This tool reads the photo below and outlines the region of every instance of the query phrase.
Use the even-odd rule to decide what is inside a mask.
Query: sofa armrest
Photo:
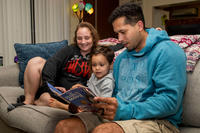
[[[0,86],[19,86],[18,78],[19,74],[19,70],[18,65],[15,64],[7,67],[4,67],[0,68]]]

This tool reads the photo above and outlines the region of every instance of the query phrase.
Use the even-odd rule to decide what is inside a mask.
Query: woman
[[[74,44],[65,47],[58,52],[52,57],[47,60],[40,57],[36,57],[31,59],[28,63],[25,71],[24,78],[24,82],[25,100],[22,102],[17,104],[13,104],[15,107],[26,104],[33,104],[38,105],[49,106],[49,99],[53,97],[54,98],[62,102],[64,102],[61,98],[54,96],[47,86],[46,82],[48,82],[60,90],[67,90],[71,88],[74,84],[79,83],[85,85],[90,76],[89,64],[90,54],[96,46],[98,42],[99,37],[95,28],[91,24],[86,22],[81,22],[77,27],[75,31]]]

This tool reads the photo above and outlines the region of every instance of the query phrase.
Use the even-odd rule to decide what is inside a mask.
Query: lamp
[[[79,20],[79,23],[83,21],[84,13],[83,14],[84,10],[89,14],[91,15],[94,11],[92,4],[88,3],[83,2],[85,1],[80,0],[79,3],[75,3],[72,7],[73,12],[74,12]]]

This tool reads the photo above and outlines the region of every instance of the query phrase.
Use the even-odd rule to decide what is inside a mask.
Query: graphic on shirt
[[[79,76],[85,77],[89,78],[90,74],[89,62],[88,64],[87,60],[79,59],[74,59],[76,60],[72,60],[68,62],[67,63],[65,68],[66,72],[71,73],[74,75]]]
[[[130,58],[122,59],[120,63],[119,71],[120,71],[118,79],[118,91],[122,91],[124,92],[122,93],[119,92],[117,95],[122,99],[124,99],[124,101],[128,101],[132,100],[139,101],[141,97],[141,95],[144,89],[147,88],[148,79],[147,76],[147,58],[144,57],[140,58],[136,58],[134,59]],[[124,65],[125,64],[127,65]],[[119,94],[121,95],[118,95]]]

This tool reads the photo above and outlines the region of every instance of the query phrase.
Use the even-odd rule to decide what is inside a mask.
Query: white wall
[[[146,26],[149,27],[162,27],[161,22],[161,17],[165,12],[162,11],[157,9],[154,9],[154,7],[159,6],[174,4],[188,2],[197,1],[199,0],[143,0],[143,10],[146,23]]]
[[[160,27],[164,29],[164,26],[160,23],[162,23],[161,18],[162,15],[165,14],[168,16],[170,14],[168,13],[167,12],[162,10],[156,9],[153,7],[160,6],[174,4],[187,2],[198,1],[200,0],[142,0],[142,6],[145,19],[146,25],[148,27]],[[130,1],[138,1],[136,0],[120,0],[120,5]]]

